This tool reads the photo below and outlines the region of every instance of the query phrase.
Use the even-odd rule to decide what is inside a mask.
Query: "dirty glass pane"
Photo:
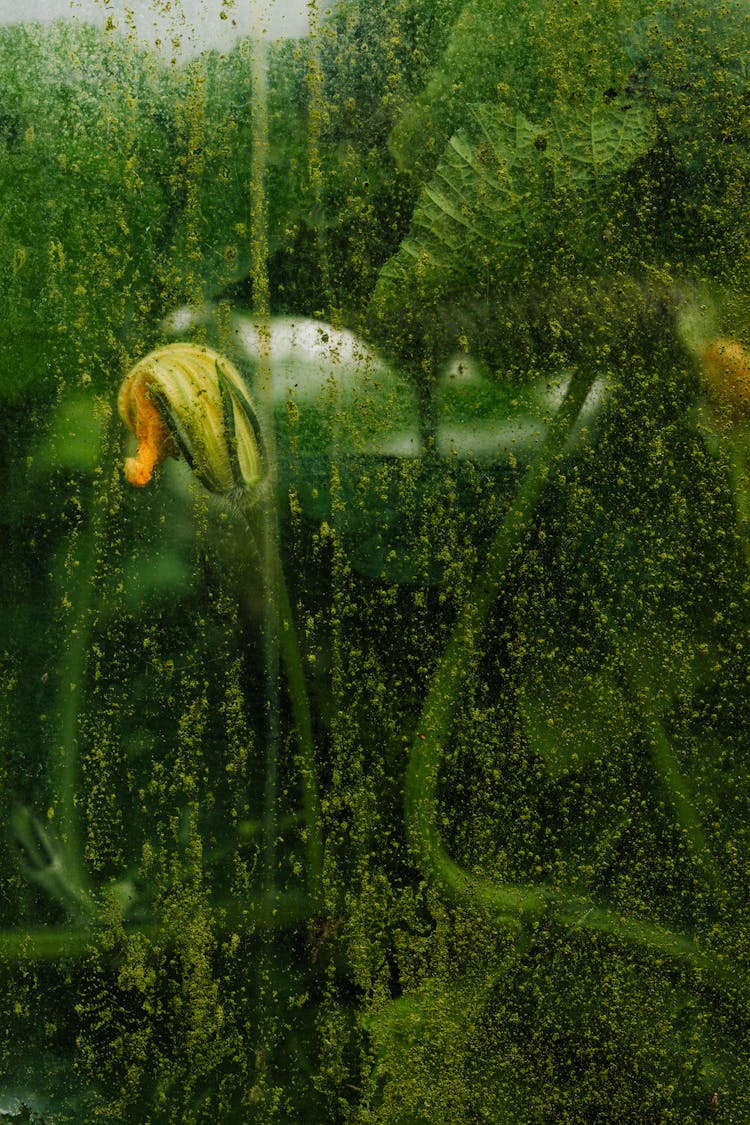
[[[0,1119],[15,1122],[625,1123],[750,1121],[748,887],[750,883],[750,581],[750,7],[745,0],[339,0],[330,2],[2,0],[0,7],[0,402],[3,419],[0,934]]]

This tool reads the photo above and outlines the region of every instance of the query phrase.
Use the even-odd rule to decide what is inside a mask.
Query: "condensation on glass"
[[[3,421],[2,754],[0,1113],[4,1121],[522,1123],[747,1121],[750,1117],[748,1026],[750,411],[750,10],[744,1],[345,0],[291,4],[82,1],[0,8],[0,397]]]

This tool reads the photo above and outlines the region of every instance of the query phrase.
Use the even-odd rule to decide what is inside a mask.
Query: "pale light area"
[[[266,346],[271,360],[275,362],[293,361],[326,366],[339,365],[349,374],[352,368],[369,369],[382,369],[382,362],[368,346],[349,330],[334,328],[330,325],[310,318],[277,316],[272,318],[267,330],[269,337]],[[253,357],[259,356],[263,347],[263,335],[258,324],[247,317],[236,317],[235,332],[244,350]],[[168,332],[177,335],[186,333],[193,325],[204,323],[212,309],[198,310],[184,306],[171,314],[164,324]],[[361,371],[355,378],[361,378]],[[313,393],[320,389],[316,386]]]
[[[253,372],[251,386],[258,402],[263,392],[260,383],[263,357],[268,359],[271,376],[270,392],[274,409],[286,418],[290,402],[303,408],[308,418],[317,414],[322,425],[333,427],[330,440],[342,441],[347,449],[379,456],[417,457],[423,452],[418,422],[418,406],[414,386],[391,368],[354,333],[307,317],[274,316],[263,328],[247,315],[235,314],[232,318],[232,331],[241,354],[249,361]],[[210,305],[199,309],[184,307],[170,314],[163,326],[168,335],[179,337],[199,325],[210,324],[216,312]]]
[[[173,0],[24,0],[0,0],[0,25],[71,19],[135,36],[141,43],[155,45],[165,57],[179,61],[192,57],[207,49],[229,50],[237,39],[257,31],[269,39],[301,37],[309,33],[308,0]]]

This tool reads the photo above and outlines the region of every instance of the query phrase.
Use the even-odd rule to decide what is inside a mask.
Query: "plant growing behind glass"
[[[648,159],[659,139],[654,109],[636,90],[593,97],[589,106],[556,105],[549,119],[534,120],[509,104],[477,103],[467,108],[465,124],[454,134],[417,206],[409,235],[381,272],[372,307],[372,321],[401,360],[414,359],[416,331],[426,323],[429,352],[423,369],[432,373],[461,339],[472,352],[490,335],[482,318],[478,328],[455,302],[456,293],[467,294],[469,306],[491,289],[497,306],[518,310],[518,290],[532,289],[539,264],[566,239],[581,254],[574,264],[560,256],[565,272],[588,277],[604,308],[613,305],[607,284],[632,269],[629,222],[612,228],[613,198],[627,219],[633,200],[649,190]],[[120,398],[121,414],[139,442],[138,454],[126,463],[126,476],[135,486],[147,483],[156,465],[167,456],[182,455],[206,488],[232,503],[243,517],[247,549],[256,559],[265,595],[264,635],[269,717],[265,812],[266,890],[272,887],[278,700],[281,689],[276,660],[283,656],[298,748],[306,830],[308,888],[314,905],[319,900],[322,848],[312,723],[299,650],[278,550],[278,482],[273,447],[273,418],[261,419],[237,368],[219,353],[193,344],[173,344],[149,354],[127,377]],[[484,565],[436,670],[418,727],[406,779],[406,806],[410,837],[419,863],[445,891],[478,900],[506,918],[551,909],[561,920],[630,937],[701,960],[692,942],[658,927],[623,922],[606,911],[539,887],[495,886],[473,879],[450,860],[437,833],[437,775],[457,694],[514,551],[529,530],[544,487],[570,437],[591,388],[601,376],[619,321],[604,319],[596,305],[575,306],[560,271],[560,309],[548,325],[549,354],[540,356],[567,386],[564,401],[538,449],[515,500],[494,537]],[[680,775],[657,712],[644,715],[653,759],[666,781],[692,853],[715,888],[720,882],[686,783]],[[435,420],[437,394],[428,386],[423,394],[422,434],[407,436],[408,456],[421,455],[423,437],[441,437]],[[646,269],[647,279],[618,281],[617,299],[656,292]],[[29,855],[39,855],[35,829],[19,821]],[[617,621],[610,622],[612,648],[620,647]],[[542,316],[528,326],[538,344]],[[580,213],[586,218],[586,237],[580,241]],[[496,336],[508,335],[498,317]]]
[[[274,892],[274,852],[277,830],[276,762],[279,751],[279,697],[277,655],[280,649],[285,667],[297,741],[306,833],[308,889],[312,907],[320,902],[322,851],[312,723],[300,652],[278,547],[278,519],[275,504],[275,470],[250,393],[233,363],[211,349],[194,344],[172,343],[151,353],[134,367],[123,383],[119,398],[119,414],[138,441],[137,454],[125,461],[125,478],[138,488],[150,482],[155,467],[168,457],[183,457],[200,482],[212,493],[225,499],[243,516],[247,550],[253,554],[262,581],[264,597],[264,639],[269,729],[264,814],[267,892]]]
[[[120,414],[139,442],[137,453],[125,461],[125,475],[132,484],[143,487],[164,458],[182,456],[206,489],[229,501],[243,516],[247,547],[257,562],[267,600],[265,621],[269,725],[266,809],[266,892],[274,893],[273,841],[278,830],[274,779],[279,737],[272,715],[278,714],[278,689],[273,654],[277,642],[283,656],[297,742],[307,840],[309,910],[320,902],[323,849],[312,723],[302,663],[278,549],[277,488],[271,485],[274,473],[253,399],[235,365],[216,351],[196,344],[175,343],[156,350],[136,365],[124,381],[119,400]],[[446,649],[438,661],[417,728],[405,781],[406,825],[417,863],[449,897],[476,904],[515,929],[527,919],[547,913],[564,925],[598,931],[681,958],[722,975],[722,970],[690,938],[656,923],[627,918],[570,890],[497,883],[471,875],[452,860],[440,840],[437,794],[438,772],[462,685],[474,660],[491,610],[515,552],[527,536],[545,485],[554,475],[598,374],[597,368],[582,367],[571,375],[561,404],[492,543]],[[682,776],[663,726],[634,665],[630,668],[631,686],[644,701],[643,725],[657,771],[663,776],[692,853],[718,902],[722,899],[721,878],[705,838],[686,778]],[[612,644],[621,643],[612,624]]]

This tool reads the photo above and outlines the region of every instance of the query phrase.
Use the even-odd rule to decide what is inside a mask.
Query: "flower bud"
[[[750,351],[735,339],[717,338],[708,343],[701,351],[702,373],[711,399],[721,412],[722,421],[726,423],[746,419],[750,416]]]
[[[155,350],[137,363],[124,380],[119,394],[118,408],[125,425],[134,433],[139,445],[136,455],[125,460],[124,471],[129,483],[141,487],[150,481],[155,467],[169,456],[177,457],[181,454],[207,490],[224,495],[234,491],[244,492],[259,484],[263,470],[263,446],[259,423],[243,380],[232,363],[211,349],[190,343],[174,343]]]

